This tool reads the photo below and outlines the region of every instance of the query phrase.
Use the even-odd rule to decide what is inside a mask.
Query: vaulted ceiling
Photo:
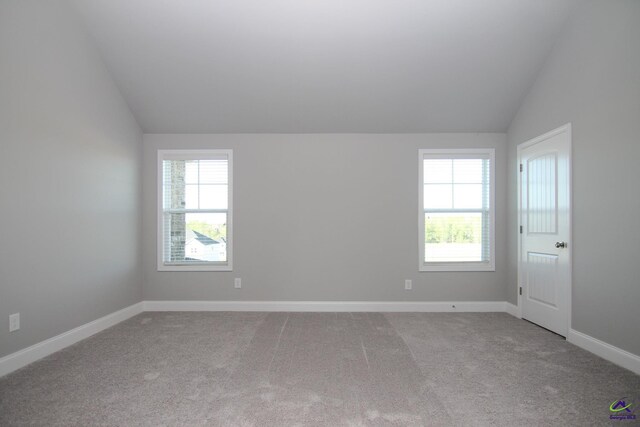
[[[145,133],[305,132],[504,132],[578,0],[77,0],[73,2],[108,67]]]

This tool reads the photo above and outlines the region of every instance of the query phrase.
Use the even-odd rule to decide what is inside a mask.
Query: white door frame
[[[518,239],[517,250],[518,261],[517,262],[517,314],[518,318],[522,318],[522,296],[519,291],[523,283],[522,278],[522,235],[519,229],[522,223],[522,196],[521,185],[522,175],[519,170],[521,162],[522,152],[524,149],[548,139],[556,135],[566,132],[569,138],[569,152],[568,169],[569,197],[568,242],[570,243],[566,249],[568,253],[569,270],[568,277],[567,319],[568,325],[567,331],[571,331],[572,305],[572,270],[573,266],[572,255],[573,238],[572,240],[572,208],[573,204],[572,185],[572,131],[571,122],[544,134],[522,143],[517,146],[517,192],[518,208],[517,213],[518,225],[517,235]]]

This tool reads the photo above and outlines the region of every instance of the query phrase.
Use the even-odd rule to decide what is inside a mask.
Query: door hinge
[[[520,234],[523,234],[523,226],[521,225],[520,224],[519,229]]]
[[[519,295],[522,295],[522,287],[519,287]]]
[[[520,173],[521,172],[523,172],[523,166],[522,162],[519,166]]]

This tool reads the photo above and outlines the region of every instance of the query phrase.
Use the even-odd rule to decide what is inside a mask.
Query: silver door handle
[[[566,242],[556,242],[555,245],[556,248],[566,248],[568,246]]]

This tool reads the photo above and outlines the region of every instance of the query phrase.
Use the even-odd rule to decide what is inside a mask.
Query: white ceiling
[[[165,133],[281,132],[388,132],[505,131],[577,0],[78,0],[74,3],[144,132]]]

